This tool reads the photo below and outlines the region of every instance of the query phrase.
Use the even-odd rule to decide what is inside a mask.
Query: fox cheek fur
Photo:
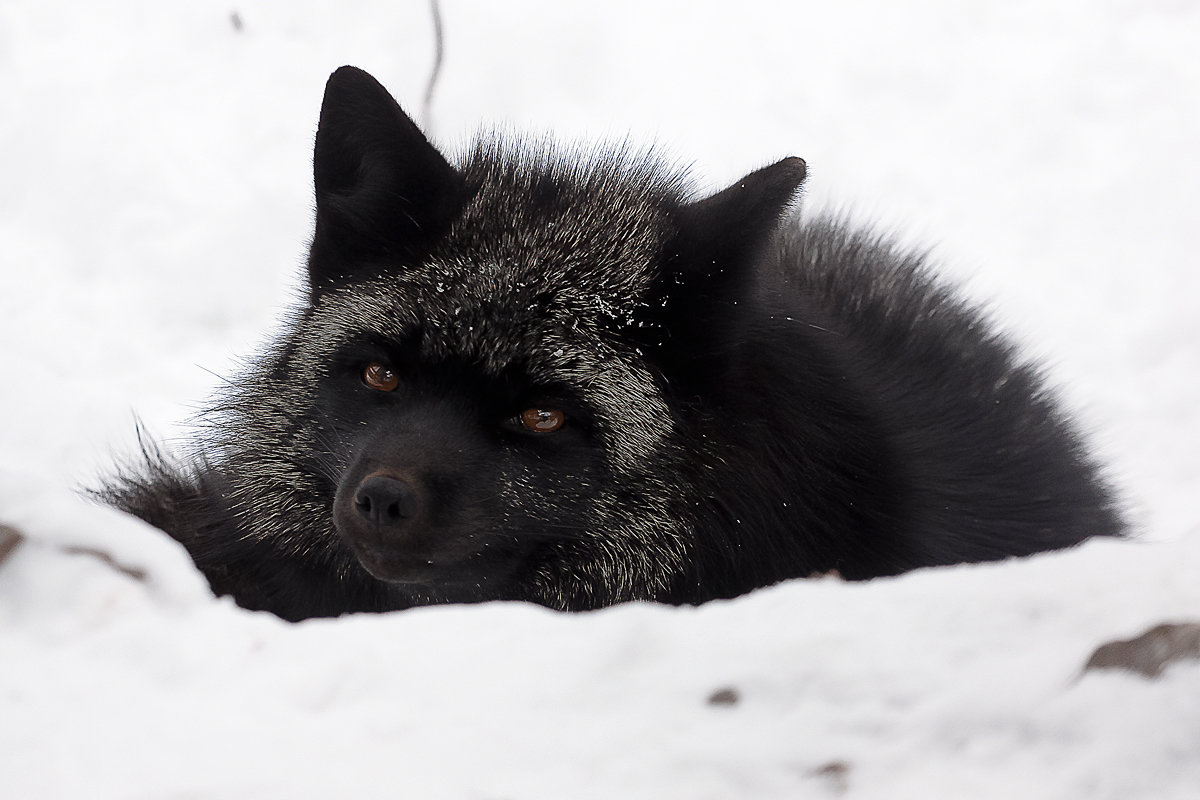
[[[327,84],[315,145],[316,223],[309,253],[307,294],[278,336],[212,407],[194,459],[176,464],[147,443],[145,464],[112,479],[101,497],[159,527],[183,543],[216,592],[291,620],[448,602],[523,600],[574,611],[637,599],[687,604],[734,596],[781,580],[833,571],[861,580],[920,567],[1018,556],[1124,532],[1115,501],[1074,426],[1031,366],[972,309],[932,278],[921,257],[836,221],[787,218],[807,170],[800,158],[786,158],[705,199],[692,200],[681,172],[628,150],[572,151],[538,141],[483,137],[452,167],[380,85],[363,71],[343,66]]]

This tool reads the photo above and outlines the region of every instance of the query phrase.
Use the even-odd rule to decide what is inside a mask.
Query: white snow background
[[[1095,646],[1166,621],[1200,618],[1200,290],[1200,3],[1188,0],[734,2],[443,2],[446,56],[431,119],[436,140],[454,151],[481,125],[658,142],[693,169],[704,192],[790,153],[809,161],[806,208],[838,208],[933,249],[945,275],[987,306],[1050,371],[1110,466],[1141,537],[1001,564],[927,570],[877,582],[797,581],[695,609],[632,605],[576,616],[516,603],[437,608],[291,625],[217,599],[166,535],[77,496],[115,457],[134,450],[134,413],[168,445],[187,440],[187,419],[225,373],[263,341],[299,283],[311,217],[311,147],[325,78],[345,62],[369,69],[416,115],[434,54],[427,2],[87,2],[7,0],[0,7],[0,521],[26,538],[0,566],[0,798],[820,798],[1200,798],[1200,662],[1178,662],[1155,681],[1122,671],[1081,671]],[[707,702],[722,687],[737,692],[733,705]]]

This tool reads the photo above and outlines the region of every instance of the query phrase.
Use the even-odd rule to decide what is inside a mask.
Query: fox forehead
[[[417,263],[380,262],[360,270],[358,279],[315,299],[314,313],[328,322],[324,330],[369,332],[385,340],[404,339],[420,328],[433,346],[446,353],[505,362],[504,351],[526,354],[552,344],[558,350],[571,330],[598,336],[630,323],[653,285],[660,279],[674,225],[669,207],[620,186],[593,186],[597,193],[583,198],[577,185],[560,186],[549,200],[535,191],[528,195],[486,181],[475,193],[445,236]]]
[[[411,271],[401,276],[375,278],[323,295],[314,306],[299,337],[303,349],[318,362],[332,357],[339,349],[363,340],[418,348],[422,357],[435,361],[450,359],[472,364],[486,375],[498,375],[515,367],[528,374],[531,380],[549,383],[559,379],[564,371],[574,375],[618,358],[638,358],[636,346],[623,340],[618,331],[631,323],[641,300],[641,289],[580,291],[578,283],[557,287],[543,281],[527,281],[495,267],[458,265],[453,269],[430,268]]]
[[[533,294],[555,308],[571,308],[572,313],[585,313],[598,301],[610,307],[638,299],[661,270],[661,263],[674,225],[665,211],[645,202],[617,202],[618,198],[596,198],[584,206],[547,208],[501,199],[494,201],[500,208],[478,208],[490,204],[476,197],[433,251],[420,274],[427,283],[453,286],[454,293],[475,295],[481,300],[495,298],[504,303],[518,303]]]
[[[537,309],[504,308],[496,296],[490,305],[465,306],[462,298],[432,289],[439,299],[433,300],[424,281],[398,289],[394,282],[378,279],[324,295],[297,332],[301,350],[292,364],[314,385],[322,380],[326,367],[339,348],[365,338],[398,342],[418,336],[421,355],[434,363],[448,358],[469,364],[485,375],[497,376],[516,367],[534,384],[574,387],[600,417],[603,429],[622,432],[611,436],[608,447],[612,467],[631,473],[664,443],[673,428],[673,417],[655,376],[634,345],[615,335],[603,322],[609,311],[596,309],[592,313],[572,316],[562,311],[546,314]]]

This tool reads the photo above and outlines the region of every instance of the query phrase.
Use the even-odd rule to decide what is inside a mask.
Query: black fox
[[[316,218],[305,295],[278,338],[210,409],[196,453],[181,465],[147,444],[145,465],[114,478],[103,493],[107,500],[159,527],[184,544],[217,593],[291,620],[437,603],[521,599],[569,611],[640,599],[679,604],[731,597],[784,579],[828,573],[861,580],[927,566],[1019,556],[1123,532],[1115,502],[1075,429],[1031,367],[969,307],[930,277],[920,257],[835,221],[799,219],[789,212],[805,176],[805,162],[793,157],[756,171],[716,195],[694,200],[681,173],[629,148],[570,149],[544,142],[484,135],[453,166],[432,146],[381,85],[361,70],[343,66],[328,80],[315,145]]]

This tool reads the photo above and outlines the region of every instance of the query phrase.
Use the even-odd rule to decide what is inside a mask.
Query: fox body
[[[537,142],[485,136],[454,166],[431,145],[380,84],[361,70],[344,66],[328,81],[315,146],[316,223],[308,265],[308,292],[280,334],[214,405],[195,456],[181,465],[148,446],[146,464],[109,482],[106,499],[160,527],[184,544],[216,592],[289,619],[507,598],[576,611],[637,599],[686,604],[735,595],[788,578],[831,572],[857,580],[926,566],[1018,556],[1122,531],[1110,494],[1072,425],[1029,366],[966,305],[930,278],[920,258],[830,220],[805,221],[788,212],[806,174],[801,159],[784,159],[705,199],[692,199],[684,177],[645,155],[612,148],[586,153]]]

